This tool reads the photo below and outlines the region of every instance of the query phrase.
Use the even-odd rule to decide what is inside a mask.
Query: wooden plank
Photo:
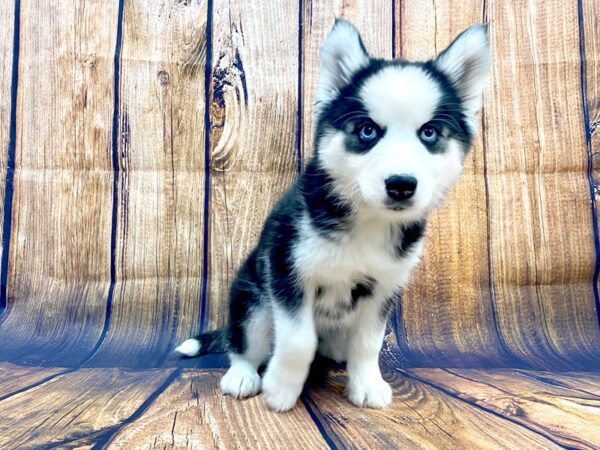
[[[269,1],[237,2],[216,0],[213,4],[212,80],[210,98],[210,230],[208,304],[208,329],[224,324],[227,317],[227,292],[235,272],[257,240],[264,220],[274,203],[291,183],[297,170],[296,131],[297,123],[298,43],[298,22],[299,6],[297,0],[280,1],[275,8]]]
[[[308,404],[316,409],[316,414],[324,423],[324,431],[333,436],[337,446],[341,448],[489,448],[541,448],[545,449],[560,448],[550,440],[534,432],[475,406],[466,403],[424,383],[401,375],[397,372],[389,372],[383,375],[392,385],[394,389],[392,406],[384,410],[359,409],[349,403],[343,396],[343,376],[338,373],[331,377],[324,386],[312,389],[308,394]]]
[[[600,5],[597,1],[589,0],[583,0],[577,4],[580,5],[579,14],[579,39],[582,76],[581,85],[584,127],[588,154],[588,163],[590,167],[590,194],[594,202],[595,207],[593,211],[596,229],[595,239],[596,249],[595,279],[596,289],[596,314],[600,322],[600,301],[598,291],[598,287],[600,271],[600,223],[598,223],[598,211],[600,207],[600,64]]]
[[[387,0],[380,2],[363,2],[356,0],[337,2],[325,2],[309,0],[302,2],[302,57],[301,66],[302,134],[302,157],[307,160],[314,152],[315,113],[316,93],[319,70],[319,53],[327,35],[331,30],[336,18],[344,18],[351,21],[357,28],[366,47],[371,56],[382,58],[392,58],[392,41],[390,37],[392,33],[392,0]]]
[[[46,367],[31,367],[21,366],[5,362],[0,363],[0,399],[44,380],[65,370],[64,368]]]
[[[483,136],[486,132],[481,128],[470,154],[466,158],[462,178],[441,209],[434,213],[428,226],[423,260],[413,275],[412,282],[403,296],[400,327],[404,329],[400,345],[417,365],[505,364],[510,358],[502,346],[495,329],[493,299],[489,287],[490,280],[488,246],[488,228],[486,211],[487,197],[484,175],[486,158]],[[433,58],[446,47],[458,33],[474,23],[482,22],[482,2],[478,0],[467,1],[435,2],[425,9],[419,2],[397,2],[395,36],[398,57],[411,60]],[[486,95],[484,104],[503,101]]]
[[[202,248],[204,169],[204,68],[206,52],[206,2],[195,2],[138,0],[125,2],[119,95],[119,164],[117,242],[115,252],[117,276],[109,331],[103,345],[91,364],[125,364],[136,367],[153,366],[161,363],[177,343],[197,331],[202,270]]]
[[[570,2],[553,1],[544,3],[508,2],[486,2],[486,13],[490,23],[491,44],[494,60],[492,81],[487,92],[488,101],[485,117],[490,232],[493,288],[497,298],[498,326],[509,350],[535,366],[571,370],[576,367],[599,367],[600,337],[592,283],[595,258],[587,167],[587,152],[583,134],[581,100],[578,87],[580,78],[577,5]]]
[[[80,369],[73,373],[59,376],[45,384],[0,402],[0,447],[7,448],[54,446],[61,448],[87,448],[93,445],[111,448],[135,448],[154,447],[183,448],[327,448],[327,444],[343,448],[385,448],[389,447],[426,448],[559,448],[555,443],[573,448],[598,448],[600,394],[585,390],[586,383],[598,389],[598,374],[558,374],[544,372],[499,370],[495,371],[468,370],[414,369],[409,371],[410,378],[398,372],[387,372],[383,375],[394,385],[394,401],[388,410],[358,409],[343,398],[343,373],[335,372],[323,382],[314,381],[297,407],[288,414],[276,414],[267,409],[260,397],[239,401],[222,395],[217,388],[222,370],[186,370],[176,378],[172,370],[135,370],[97,369]],[[1,373],[23,374],[28,370],[4,365]]]
[[[246,448],[250,449],[263,448],[285,449],[296,448],[324,449],[328,448],[306,409],[300,404],[288,413],[283,414],[271,412],[259,396],[241,401],[222,395],[218,389],[218,383],[223,371],[198,371],[186,370],[154,403],[139,419],[125,427],[108,442],[110,448],[128,449],[147,448]]]
[[[44,384],[0,402],[0,447],[7,449],[48,447],[52,444],[64,449],[68,442],[77,440],[88,434],[91,440],[100,437],[103,431],[110,430],[127,420],[161,385],[173,371],[164,369],[143,371],[131,371],[116,369],[81,369],[75,372],[60,376]]]
[[[584,390],[576,388],[572,384],[579,384],[576,379],[570,386],[564,382],[557,382],[551,373],[528,371],[519,372],[502,370],[494,371],[468,370],[415,369],[409,372],[421,379],[426,380],[451,392],[468,402],[473,403],[517,422],[569,448],[591,449],[600,447],[600,396]]]
[[[557,384],[576,390],[583,390],[600,397],[600,374],[587,372],[541,372],[543,373],[537,372],[535,374],[536,379],[544,379],[551,384]],[[532,376],[530,371],[518,371],[526,376]]]
[[[9,270],[9,310],[0,330],[0,341],[12,344],[0,347],[0,359],[26,360],[32,363],[45,361],[51,354],[56,364],[67,364],[79,361],[92,349],[103,328],[109,276],[109,267],[112,196],[111,151],[113,80],[113,59],[115,48],[118,1],[100,2],[52,2],[40,8],[38,1],[21,0],[19,80],[17,106],[16,163]]]
[[[4,217],[4,204],[6,183],[5,182],[9,150],[13,96],[14,96],[13,64],[15,53],[14,36],[15,28],[16,2],[5,1],[0,4],[0,61],[2,61],[0,68],[0,178],[0,217]],[[2,314],[2,309],[6,307],[4,300],[0,300],[0,317]],[[4,224],[4,220],[0,225],[0,235],[2,235]],[[3,242],[0,242],[0,253],[2,253]]]

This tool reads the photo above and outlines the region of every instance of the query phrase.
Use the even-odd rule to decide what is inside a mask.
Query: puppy
[[[276,411],[287,411],[295,406],[316,352],[338,361],[347,361],[347,397],[358,407],[384,408],[392,401],[392,390],[382,377],[378,361],[388,316],[421,255],[427,218],[459,178],[464,160],[476,132],[476,115],[481,106],[482,89],[489,71],[490,57],[486,26],[475,25],[462,32],[434,61],[416,62],[370,58],[356,28],[346,20],[337,20],[321,50],[314,153],[302,175],[278,202],[266,220],[259,242],[240,268],[231,287],[228,326],[185,341],[175,351],[188,356],[228,351],[231,365],[220,384],[222,391],[240,399],[261,392],[267,404]],[[263,364],[267,364],[262,381],[257,369]]]

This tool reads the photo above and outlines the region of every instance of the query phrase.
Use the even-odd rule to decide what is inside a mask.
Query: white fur
[[[351,233],[341,235],[340,239],[333,240],[323,236],[314,229],[308,217],[304,218],[300,231],[299,242],[294,252],[294,262],[306,288],[310,292],[312,287],[325,286],[327,290],[332,289],[345,297],[358,279],[367,275],[377,280],[376,291],[385,297],[394,293],[397,288],[404,285],[408,280],[409,272],[418,261],[422,249],[419,245],[406,257],[399,259],[394,256],[390,240],[394,223],[388,219],[366,214],[357,218],[357,224]]]
[[[319,310],[315,308],[315,324],[320,339],[319,352],[338,361],[348,361],[348,382],[346,391],[350,401],[357,405],[378,408],[386,407],[391,402],[391,388],[382,378],[378,363],[378,358],[384,337],[385,323],[382,319],[381,310],[385,301],[407,283],[410,273],[422,254],[422,243],[417,244],[405,257],[399,259],[393,255],[391,242],[394,222],[378,216],[367,215],[358,219],[358,223],[351,234],[345,234],[338,240],[329,239],[319,234],[312,226],[308,217],[304,219],[299,241],[294,253],[296,267],[308,292],[313,292],[320,285],[325,295],[318,300],[319,304],[323,301],[330,303],[333,310],[335,302],[348,302],[348,294],[356,282],[367,274],[377,280],[371,299],[362,300],[358,307],[341,320],[328,321],[326,317],[319,316]]]
[[[227,372],[221,380],[220,387],[223,393],[231,395],[237,398],[242,398],[258,394],[261,388],[261,379],[257,371],[260,365],[264,363],[268,358],[271,351],[272,331],[272,326],[273,320],[270,310],[266,306],[253,312],[252,316],[249,322],[247,331],[248,339],[252,345],[248,345],[246,351],[242,356],[234,353],[229,353],[230,367]]]
[[[383,380],[379,366],[379,353],[381,349],[385,331],[385,323],[381,319],[378,302],[365,301],[360,303],[352,333],[349,333],[349,344],[347,371],[348,375],[348,382],[346,388],[346,392],[350,401],[360,407],[365,406],[376,408],[383,408],[391,403],[392,391],[388,383]]]
[[[277,304],[273,304],[273,310],[275,330],[275,345],[273,355],[270,360],[263,379],[263,397],[267,404],[275,411],[286,411],[294,407],[302,389],[308,373],[310,365],[314,358],[317,345],[317,337],[312,310],[313,306],[312,296],[307,295],[299,311],[292,316]]]
[[[417,66],[392,66],[384,69],[368,79],[360,91],[360,96],[368,110],[370,117],[381,126],[386,127],[397,125],[406,130],[410,129],[413,136],[418,128],[432,118],[440,100],[441,94],[439,86],[427,73]]]
[[[200,342],[196,339],[192,338],[186,340],[176,348],[174,351],[189,357],[193,357],[199,354],[201,347]]]
[[[231,395],[237,398],[242,398],[255,395],[260,391],[261,385],[261,379],[254,365],[245,358],[234,354],[229,354],[231,366],[221,380],[220,387],[223,393]]]

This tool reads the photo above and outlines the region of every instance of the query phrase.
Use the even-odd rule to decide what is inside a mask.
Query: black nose
[[[389,197],[396,201],[402,201],[410,199],[415,193],[417,185],[417,180],[415,177],[408,175],[394,175],[385,180],[386,189]]]

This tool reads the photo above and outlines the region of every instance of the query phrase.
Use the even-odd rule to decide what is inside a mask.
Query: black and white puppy
[[[267,404],[276,411],[290,410],[296,403],[316,352],[339,361],[347,361],[347,396],[354,405],[381,408],[391,403],[392,391],[381,375],[378,359],[382,345],[388,314],[422,253],[422,242],[427,218],[459,178],[466,154],[476,132],[476,115],[481,106],[482,89],[489,71],[490,57],[486,26],[476,25],[463,32],[435,60],[424,62],[390,61],[370,58],[354,25],[344,20],[337,20],[321,51],[314,155],[297,181],[279,201],[267,219],[258,244],[241,267],[231,288],[228,326],[185,341],[175,350],[187,356],[227,351],[232,365],[221,380],[221,391],[239,398],[254,395],[261,391]],[[264,363],[268,364],[262,380],[257,370]]]

